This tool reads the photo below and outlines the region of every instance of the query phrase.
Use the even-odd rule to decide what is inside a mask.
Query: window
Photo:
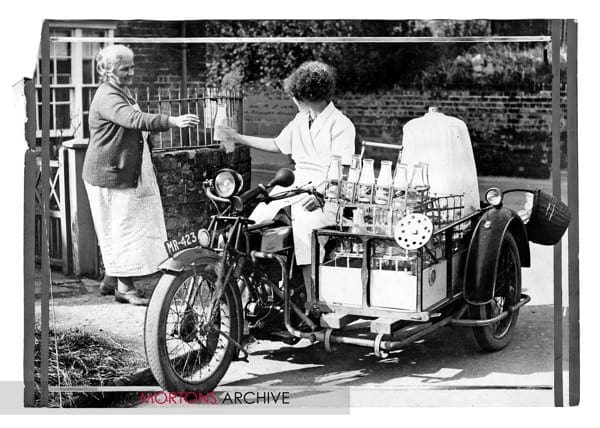
[[[96,69],[96,63],[95,58],[100,49],[106,45],[105,43],[84,43],[82,47],[82,106],[83,134],[84,139],[89,137],[89,128],[88,121],[89,107],[94,94],[99,83],[99,76]],[[106,37],[106,30],[88,29],[82,31],[84,37]]]
[[[99,50],[108,43],[90,42],[53,42],[50,46],[50,135],[53,145],[72,138],[89,138],[88,116],[89,108],[95,89],[98,84],[98,75],[96,71],[95,57]],[[83,24],[73,27],[66,23],[50,28],[50,35],[55,36],[88,37],[114,37],[114,25],[100,23],[91,25]],[[37,137],[41,138],[41,83],[39,73],[41,69],[41,58],[36,72],[37,133]]]

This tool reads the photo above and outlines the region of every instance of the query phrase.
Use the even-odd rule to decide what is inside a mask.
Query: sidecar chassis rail
[[[500,321],[519,309],[531,300],[530,296],[521,293],[520,301],[497,316],[489,319],[483,320],[461,319],[463,315],[467,312],[469,305],[465,304],[455,313],[436,322],[422,325],[424,328],[419,329],[414,333],[404,337],[400,340],[383,340],[387,337],[394,337],[384,333],[380,333],[373,339],[353,336],[341,334],[339,330],[329,328],[320,331],[309,333],[303,333],[293,329],[289,331],[296,336],[310,339],[314,341],[323,341],[327,350],[333,350],[333,344],[345,344],[373,348],[376,355],[381,358],[386,357],[388,352],[398,350],[441,328],[446,326],[469,327],[481,327],[495,323]],[[415,325],[406,326],[407,332],[415,328]],[[401,329],[393,333],[401,333]]]

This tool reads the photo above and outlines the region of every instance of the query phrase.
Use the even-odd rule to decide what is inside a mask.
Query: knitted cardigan
[[[89,112],[89,121],[90,137],[83,168],[83,179],[90,184],[101,187],[114,188],[128,188],[137,186],[141,169],[143,142],[142,131],[163,131],[169,128],[167,115],[144,113],[131,106],[136,102],[116,85],[106,82],[99,86],[92,101]]]

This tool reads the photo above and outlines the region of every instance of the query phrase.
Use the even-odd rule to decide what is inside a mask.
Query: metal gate
[[[134,90],[134,96],[143,111],[151,113],[160,113],[172,116],[177,116],[191,113],[200,116],[200,123],[196,128],[178,129],[171,129],[164,132],[152,134],[152,142],[154,150],[173,150],[203,147],[218,144],[214,139],[215,116],[219,105],[224,105],[228,116],[237,124],[238,130],[242,132],[243,116],[243,95],[241,91],[233,90],[220,90],[213,88],[188,87],[186,90],[156,87],[156,92],[151,91],[151,87],[146,87],[144,91]]]
[[[63,274],[69,274],[71,270],[71,237],[68,202],[67,164],[62,147],[59,151],[58,160],[50,160],[49,199],[49,220],[48,227],[50,265],[62,268]],[[41,154],[37,152],[36,157],[35,198],[35,255],[37,263],[41,260],[42,252],[41,238],[42,234],[42,193]]]

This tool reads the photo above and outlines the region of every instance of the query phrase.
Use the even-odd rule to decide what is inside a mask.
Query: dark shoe
[[[111,276],[105,275],[100,284],[99,288],[100,294],[104,296],[109,295],[114,295],[115,290],[117,286],[117,278]]]
[[[132,290],[124,293],[117,290],[114,290],[115,300],[120,303],[126,303],[139,306],[147,306],[149,302],[149,298],[141,297],[139,290]]]

